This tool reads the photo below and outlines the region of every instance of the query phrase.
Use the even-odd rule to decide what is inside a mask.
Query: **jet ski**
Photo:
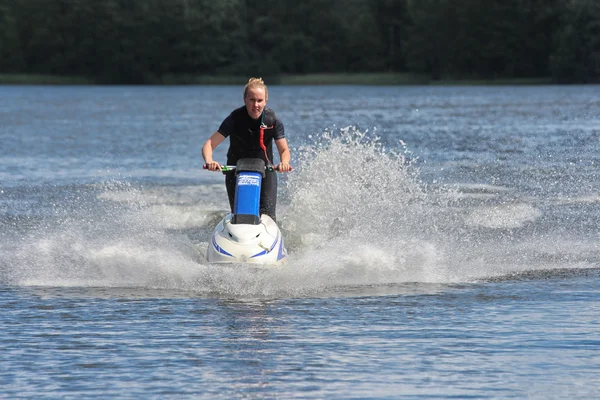
[[[244,263],[268,266],[273,266],[283,264],[287,257],[287,252],[281,232],[275,221],[267,214],[259,215],[261,184],[267,169],[276,167],[266,166],[263,160],[256,158],[246,158],[239,160],[235,166],[222,166],[223,173],[235,170],[236,176],[236,184],[233,213],[228,213],[218,224],[213,231],[207,250],[207,262],[212,263]]]

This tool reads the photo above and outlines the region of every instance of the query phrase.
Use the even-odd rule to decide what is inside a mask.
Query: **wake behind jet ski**
[[[264,161],[258,158],[245,158],[239,160],[235,166],[223,166],[221,171],[225,172],[236,170],[236,183],[233,213],[228,213],[214,229],[208,245],[207,256],[207,261],[211,263],[246,263],[264,265],[280,265],[287,259],[287,253],[281,232],[275,221],[267,214],[259,215],[261,184],[267,168],[276,168],[272,166],[266,166]]]

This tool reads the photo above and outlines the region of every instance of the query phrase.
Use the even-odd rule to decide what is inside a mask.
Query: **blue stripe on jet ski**
[[[250,257],[250,258],[254,258],[262,255],[268,254],[268,251],[266,250],[264,250],[260,252]]]
[[[280,245],[278,254],[277,258],[277,262],[278,261],[282,259],[285,258],[287,252],[285,250],[284,244],[282,238]]]
[[[274,242],[270,249],[266,250],[264,250],[250,257],[251,258],[252,258],[267,254],[271,252],[277,243],[279,239],[279,234],[277,238]]]
[[[218,245],[215,239],[216,238],[216,234],[213,234],[212,241],[214,248],[220,253],[231,257],[235,257],[234,256],[223,249]]]

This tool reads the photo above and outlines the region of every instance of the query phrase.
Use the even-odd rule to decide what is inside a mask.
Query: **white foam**
[[[457,199],[494,199],[510,193],[515,189],[507,187],[485,184],[461,183],[456,183],[452,185],[453,190],[453,196]]]
[[[554,203],[560,205],[566,205],[589,204],[593,204],[600,203],[600,194],[591,194],[582,196],[564,197],[560,197],[553,200]]]
[[[469,212],[465,219],[465,223],[470,226],[477,227],[482,227],[500,229],[520,228],[526,224],[534,221],[542,215],[540,210],[528,204],[507,204],[505,205],[496,205],[485,207],[479,207]]]
[[[409,282],[432,283],[452,283],[534,269],[597,266],[599,258],[598,237],[579,240],[546,234],[513,238],[513,233],[541,218],[541,211],[525,199],[511,199],[510,203],[488,205],[488,199],[466,205],[457,201],[456,192],[500,194],[512,193],[510,189],[485,185],[461,185],[460,190],[431,187],[420,182],[418,172],[402,154],[391,152],[364,132],[349,129],[336,136],[325,134],[316,145],[297,150],[296,170],[281,179],[282,198],[290,202],[277,207],[286,212],[278,219],[290,252],[289,261],[284,268],[257,271],[235,265],[206,265],[203,260],[211,228],[217,221],[216,214],[226,211],[227,201],[223,185],[177,186],[134,188],[126,184],[106,185],[100,199],[106,209],[96,209],[87,204],[80,204],[77,218],[41,226],[24,235],[17,235],[1,246],[0,263],[4,282],[20,285],[107,287],[134,287],[190,291],[204,295],[243,297],[319,295],[358,286],[400,285]],[[196,235],[194,242],[181,234],[184,229]]]
[[[119,184],[115,185],[105,185],[105,190],[97,196],[104,200],[121,203],[152,204],[196,204],[200,202],[214,207],[227,199],[224,184],[218,184],[183,186],[149,187],[151,188],[135,187],[128,185]]]

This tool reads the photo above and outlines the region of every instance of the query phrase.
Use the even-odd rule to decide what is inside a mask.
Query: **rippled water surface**
[[[0,323],[0,398],[594,398],[600,389],[599,290],[600,86],[452,87],[272,86],[269,103],[283,120],[293,156],[294,172],[280,177],[278,219],[291,255],[283,268],[264,270],[206,264],[204,256],[211,230],[227,210],[222,175],[202,171],[201,145],[231,110],[241,104],[241,87],[70,87],[0,86]],[[215,156],[224,162],[226,146],[220,146]]]

